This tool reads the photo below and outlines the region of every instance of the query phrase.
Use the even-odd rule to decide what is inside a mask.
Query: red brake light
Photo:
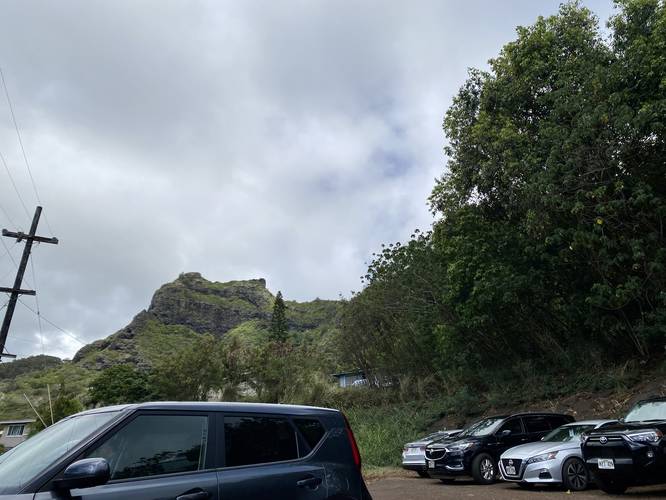
[[[355,464],[360,471],[361,467],[361,456],[352,430],[347,418],[343,413],[343,416],[345,423],[347,434],[352,451],[353,459]]]

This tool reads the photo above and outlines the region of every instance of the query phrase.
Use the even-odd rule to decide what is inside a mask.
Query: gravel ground
[[[539,488],[531,490],[524,490],[513,484],[507,483],[499,483],[489,486],[481,486],[465,481],[459,481],[450,485],[446,485],[437,480],[415,478],[396,477],[394,478],[384,478],[369,482],[368,487],[374,500],[414,500],[461,499],[474,498],[486,500],[500,500],[521,499],[528,500],[534,498],[541,500],[550,500],[570,498],[574,497],[581,500],[592,499],[613,498],[640,499],[644,500],[666,498],[666,485],[655,487],[630,488],[625,495],[619,497],[607,495],[596,489],[578,493],[570,493],[552,488]]]

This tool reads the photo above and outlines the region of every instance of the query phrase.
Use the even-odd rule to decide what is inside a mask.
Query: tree
[[[112,405],[130,403],[136,403],[146,401],[151,398],[153,391],[150,385],[149,378],[147,374],[128,365],[117,365],[106,369],[93,381],[90,387],[90,399],[92,404],[97,405]]]
[[[277,342],[284,342],[287,340],[288,328],[286,317],[286,308],[281,291],[278,291],[274,303],[272,317],[271,316],[270,333],[271,339]]]
[[[220,341],[211,335],[202,335],[192,345],[156,364],[151,374],[151,384],[160,399],[188,401],[186,400],[205,401],[213,390],[221,390],[224,384],[222,363],[223,355],[223,349]]]
[[[47,426],[51,425],[51,408],[53,413],[53,424],[66,417],[82,411],[84,407],[80,400],[76,398],[74,394],[67,390],[65,382],[61,381],[52,401],[52,406],[50,406],[48,400],[37,406],[37,411]],[[44,426],[38,418],[32,427],[31,434],[36,433],[44,429]]]

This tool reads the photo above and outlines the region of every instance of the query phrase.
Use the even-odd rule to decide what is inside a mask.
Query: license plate
[[[611,470],[615,468],[614,465],[614,460],[612,459],[598,459],[598,468],[601,469],[607,469],[605,470],[611,469]]]
[[[515,466],[510,466],[510,465],[505,467],[506,473],[513,476],[517,475]]]
[[[435,462],[433,461],[428,461],[428,468],[433,469],[435,468]]]

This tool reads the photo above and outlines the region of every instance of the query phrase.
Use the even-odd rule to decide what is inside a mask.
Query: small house
[[[367,379],[363,371],[359,370],[355,370],[357,371],[344,372],[331,375],[338,380],[339,387],[343,388],[367,384]]]
[[[6,450],[13,448],[27,439],[29,434],[31,425],[36,421],[33,419],[15,419],[13,420],[8,420],[0,421],[0,445]]]

